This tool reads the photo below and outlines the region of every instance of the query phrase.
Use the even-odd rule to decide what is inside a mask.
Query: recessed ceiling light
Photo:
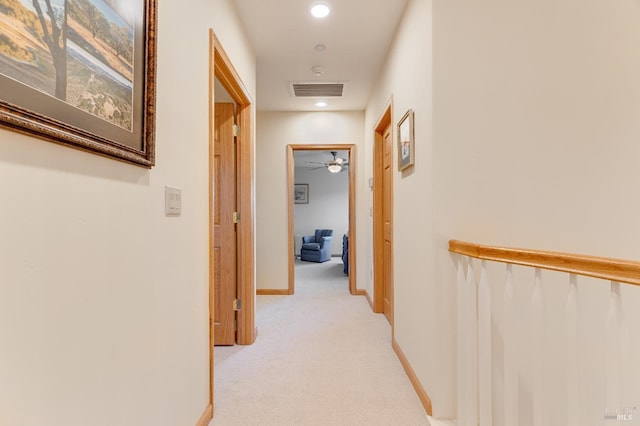
[[[320,53],[324,52],[327,48],[326,45],[322,44],[317,44],[314,48],[315,51]]]
[[[328,106],[328,103],[325,101],[319,101],[315,103],[315,106],[319,108],[323,108]]]
[[[314,17],[319,18],[323,18],[329,15],[330,11],[330,9],[328,5],[324,3],[315,3],[311,8],[311,13]]]

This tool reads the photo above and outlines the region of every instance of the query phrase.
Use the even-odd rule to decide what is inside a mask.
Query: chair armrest
[[[314,235],[312,236],[303,236],[302,238],[302,242],[303,244],[315,242],[315,237]]]
[[[321,247],[322,247],[326,244],[324,243],[331,244],[332,238],[334,237],[330,236],[325,236],[323,237],[322,238]]]

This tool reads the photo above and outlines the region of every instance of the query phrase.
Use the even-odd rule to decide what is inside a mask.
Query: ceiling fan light
[[[337,173],[341,171],[342,170],[342,166],[340,164],[334,163],[333,164],[329,164],[327,167],[328,171],[332,173]]]

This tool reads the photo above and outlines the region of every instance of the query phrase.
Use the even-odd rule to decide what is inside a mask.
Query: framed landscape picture
[[[409,167],[414,165],[414,110],[408,110],[399,122],[398,125],[398,169],[401,171]]]
[[[0,0],[0,125],[13,130],[146,167],[153,167],[155,160],[155,84],[156,62],[156,0]]]
[[[309,184],[294,184],[294,204],[309,204]]]

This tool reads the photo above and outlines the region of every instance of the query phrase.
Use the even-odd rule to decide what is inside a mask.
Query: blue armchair
[[[343,238],[343,244],[342,259],[344,266],[343,271],[344,275],[348,276],[349,274],[349,248],[348,235],[344,233]]]
[[[310,236],[302,236],[301,260],[315,262],[325,262],[330,260],[331,256],[331,246],[333,235],[333,230],[329,229],[316,229],[314,235]]]

